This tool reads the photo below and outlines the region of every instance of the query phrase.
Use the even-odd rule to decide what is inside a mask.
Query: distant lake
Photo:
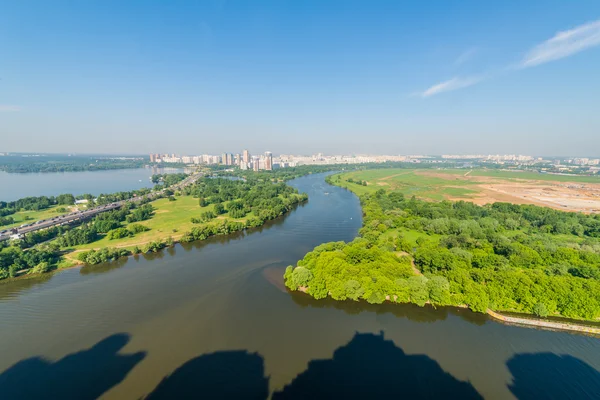
[[[41,173],[12,173],[0,172],[0,201],[12,201],[23,197],[47,195],[48,196],[69,193],[76,195],[88,193],[95,195],[102,193],[108,193],[133,190],[154,186],[149,178],[154,174],[183,172],[183,169],[147,167],[143,168],[97,171],[69,172]]]

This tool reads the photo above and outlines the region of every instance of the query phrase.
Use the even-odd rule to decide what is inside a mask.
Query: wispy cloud
[[[475,54],[476,54],[478,50],[476,47],[472,47],[462,52],[457,58],[454,63],[455,66],[459,66],[465,63],[471,59],[472,59]]]
[[[4,105],[0,104],[0,112],[16,112],[21,111],[21,107],[14,105]]]
[[[592,47],[600,45],[600,19],[593,22],[578,26],[570,30],[559,32],[554,36],[548,40],[536,46],[527,53],[521,63],[521,67],[525,68],[534,66],[567,57]]]
[[[455,77],[451,79],[434,85],[430,87],[424,91],[420,93],[420,96],[425,98],[445,92],[447,92],[471,86],[476,84],[483,79],[479,77],[469,77],[465,78]]]
[[[556,33],[553,37],[538,45],[532,48],[518,64],[510,66],[475,77],[461,78],[457,77],[434,85],[422,92],[415,93],[414,95],[425,98],[445,92],[447,92],[472,86],[482,81],[519,69],[532,67],[563,58],[567,57],[593,47],[600,46],[600,19],[592,22],[581,25],[569,30]],[[469,60],[477,50],[476,48],[471,48],[462,53],[455,61],[455,65],[459,65]]]

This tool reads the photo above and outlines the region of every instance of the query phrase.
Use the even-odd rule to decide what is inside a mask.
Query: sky
[[[581,156],[600,156],[600,1],[588,1],[452,1],[307,0],[239,1],[115,1],[111,0],[61,1],[0,1],[0,152],[155,153],[193,154],[267,150],[277,154],[471,154],[476,153]]]

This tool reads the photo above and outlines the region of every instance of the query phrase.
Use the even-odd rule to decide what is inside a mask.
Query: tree
[[[56,197],[57,204],[62,205],[71,205],[75,204],[75,197],[71,194],[62,194]]]
[[[489,298],[483,287],[475,283],[471,283],[465,288],[466,290],[465,301],[471,310],[477,312],[486,313],[489,306]]]
[[[427,287],[427,283],[428,279],[421,275],[409,277],[408,280],[408,285],[410,292],[410,301],[422,307],[423,307],[429,299],[429,292]]]
[[[345,283],[344,288],[346,297],[355,301],[361,298],[364,294],[364,290],[361,286],[359,282],[355,280],[349,280]]]
[[[533,309],[534,314],[538,316],[539,317],[547,317],[549,313],[547,308],[545,304],[541,303],[536,303]]]
[[[292,281],[296,287],[308,287],[310,282],[313,277],[313,275],[311,271],[304,267],[296,267],[292,273]]]
[[[448,281],[445,277],[439,276],[431,276],[427,282],[427,285],[429,293],[429,297],[430,301],[434,304],[441,305],[446,305],[450,304],[450,286]]]
[[[222,203],[215,203],[214,206],[213,210],[215,214],[219,215],[225,213],[225,209]]]

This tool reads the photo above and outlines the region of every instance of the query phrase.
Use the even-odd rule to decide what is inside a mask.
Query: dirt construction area
[[[534,204],[553,208],[565,211],[578,211],[588,213],[600,213],[600,183],[567,182],[563,176],[561,181],[552,181],[547,178],[543,180],[512,178],[503,178],[484,176],[473,176],[473,174],[457,174],[438,173],[431,171],[418,171],[417,175],[446,179],[451,187],[453,183],[463,184],[469,183],[468,188],[477,192],[469,195],[469,200],[477,204],[483,204],[497,202],[508,202],[522,204]],[[467,200],[463,197],[448,198],[454,200]]]

